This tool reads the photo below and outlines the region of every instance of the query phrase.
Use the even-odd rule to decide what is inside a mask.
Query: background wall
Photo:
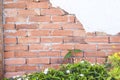
[[[3,48],[4,54],[4,58],[1,62],[1,66],[2,64],[3,61],[4,62],[4,70],[5,72],[4,76],[7,77],[11,77],[17,75],[22,75],[26,73],[28,73],[40,71],[46,68],[51,67],[57,68],[64,62],[63,58],[68,51],[68,49],[79,49],[84,50],[84,53],[82,53],[78,54],[75,58],[76,62],[78,62],[82,59],[88,60],[89,61],[93,63],[103,63],[107,57],[108,56],[114,52],[116,52],[120,50],[120,35],[111,36],[104,33],[96,32],[91,33],[87,33],[82,25],[77,19],[75,16],[65,12],[65,11],[60,8],[57,8],[53,7],[49,0],[40,0],[42,1],[34,0],[4,0],[4,9],[3,13],[4,23],[4,27],[3,25],[4,30],[3,34],[4,38],[4,51]]]
[[[84,27],[87,32],[91,32],[95,31],[106,32],[110,34],[115,34],[119,32],[120,32],[120,4],[119,6],[120,0],[51,0],[51,1],[54,6],[58,6],[72,14],[75,14],[79,20],[80,20]]]

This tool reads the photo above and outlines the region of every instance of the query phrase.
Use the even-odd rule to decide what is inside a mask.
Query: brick
[[[41,24],[39,27],[42,29],[60,29],[60,27],[61,29],[60,24],[55,24],[51,23],[53,24],[49,23],[51,24]]]
[[[21,50],[23,51],[28,50],[28,46],[26,45],[12,45],[10,46],[5,46],[5,51],[20,51],[18,50],[22,51]]]
[[[26,52],[21,51],[23,52],[15,52],[15,57],[20,58],[24,58],[33,57],[37,57],[38,53],[36,52],[30,52],[24,51]]]
[[[29,2],[27,3],[27,7],[28,9],[39,8],[46,8],[44,9],[48,8],[47,9],[50,7],[50,3],[48,2],[39,2],[37,3],[33,2]]]
[[[27,15],[31,16],[36,15],[38,14],[33,10],[18,10],[17,12],[18,14],[16,15],[21,16],[29,16]]]
[[[27,21],[27,17],[23,16],[20,16],[16,17],[6,17],[5,21],[7,22],[5,23],[12,22],[26,22]]]
[[[18,43],[27,44],[36,43],[40,43],[40,38],[27,37],[23,37],[25,38],[18,38]]]
[[[87,42],[96,43],[108,43],[108,41],[109,41],[107,36],[96,36],[94,37],[87,37],[85,41]]]
[[[105,63],[105,60],[107,59],[103,58],[97,58],[97,63],[101,64]]]
[[[96,53],[97,55],[95,56],[103,58],[107,57],[107,52],[101,51],[97,51]]]
[[[14,30],[15,29],[15,25],[13,24],[4,24],[3,26],[5,30]]]
[[[6,72],[4,75],[4,77],[9,78],[14,76],[21,75],[21,76],[26,73],[24,71],[20,71],[18,72]]]
[[[120,36],[110,36],[110,42],[113,43],[111,42],[116,43],[120,43]]]
[[[54,50],[65,50],[74,49],[74,44],[55,44],[57,45],[53,45],[52,48]]]
[[[51,20],[50,16],[33,16],[35,17],[30,17],[30,20],[28,21],[33,22],[50,22]]]
[[[75,47],[75,49],[85,50],[92,51],[97,50],[97,48],[96,44],[76,44]]]
[[[21,64],[25,64],[26,62],[27,61],[23,58],[14,58],[12,59],[5,59],[5,65],[14,65]]]
[[[31,30],[33,31],[29,31],[29,36],[49,36],[50,35],[50,31],[48,30]]]
[[[92,63],[96,63],[96,58],[94,57],[86,57],[85,60],[91,62]]]
[[[49,64],[50,63],[49,58],[28,58],[27,60],[27,64]]]
[[[15,70],[16,68],[16,71],[34,71],[38,70],[37,66],[34,66],[27,65],[23,66],[16,66]]]
[[[67,16],[52,16],[52,21],[55,22],[70,22],[69,19],[69,17]]]
[[[5,66],[5,71],[8,72],[15,72],[16,70],[15,71],[15,66]]]
[[[14,58],[15,56],[14,57],[14,52],[4,52],[4,58]]]
[[[60,57],[60,52],[58,51],[49,51],[48,53],[47,51],[47,56],[52,57]]]
[[[75,23],[75,16],[73,15],[68,15],[69,20],[68,21],[68,22]]]
[[[60,58],[51,58],[51,62],[49,63],[54,64],[61,64],[62,63],[62,59]]]
[[[118,44],[99,44],[98,46],[98,50],[119,50],[120,49],[120,45]]]
[[[71,30],[56,30],[52,31],[51,35],[54,36],[72,36],[73,35],[73,31]]]
[[[17,43],[16,38],[4,38],[4,43],[7,44],[16,44]]]
[[[43,38],[45,37],[41,38],[41,43],[62,43],[63,41],[63,39],[61,38],[55,38],[57,37],[49,38]]]
[[[37,29],[38,27],[38,25],[36,24],[18,24],[17,26],[16,24],[16,29]]]
[[[16,17],[17,15],[17,10],[15,9],[4,9],[4,15],[7,17]]]
[[[62,28],[65,29],[79,29],[83,30],[83,28],[82,24],[68,23],[70,24],[62,24]]]
[[[41,15],[64,15],[65,14],[61,9],[57,8],[51,8],[49,9],[41,9]]]
[[[26,36],[26,31],[22,31],[18,30],[20,31],[13,31],[9,32],[11,31],[7,32],[4,32],[4,36],[15,36],[13,37],[20,36]]]
[[[29,50],[49,50],[49,45],[45,44],[47,45],[43,44],[34,44],[29,46]]]
[[[97,56],[97,52],[95,51],[84,51],[84,56],[87,57],[96,57]]]
[[[24,8],[25,9],[26,8],[26,4],[24,3],[7,3],[9,4],[4,4],[4,8]]]
[[[74,30],[73,32],[73,36],[77,36],[84,37],[86,36],[86,34],[84,30]]]

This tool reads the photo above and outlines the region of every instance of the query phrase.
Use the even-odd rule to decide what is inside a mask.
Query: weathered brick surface
[[[4,70],[3,63],[3,51],[4,53],[3,48],[3,27],[2,22],[3,24],[2,17],[2,0],[0,0],[0,79],[2,79],[3,75],[3,68]]]
[[[22,75],[25,73],[33,72],[42,70],[48,67],[52,67],[57,68],[63,62],[63,58],[70,48],[71,49],[80,49],[85,51],[76,55],[75,62],[78,62],[83,59],[87,60],[94,63],[99,62],[99,63],[103,63],[107,56],[115,52],[120,50],[120,37],[119,35],[115,36],[111,36],[101,32],[86,33],[81,23],[77,20],[75,16],[67,13],[63,10],[59,8],[52,7],[51,3],[47,0],[39,0],[41,1],[35,0],[4,0],[4,18],[5,24],[3,25],[4,31],[4,48],[5,46],[4,52],[5,72],[4,76],[7,77],[11,77],[17,75]],[[0,58],[1,62],[2,65],[2,58]],[[0,46],[1,50],[3,46]]]

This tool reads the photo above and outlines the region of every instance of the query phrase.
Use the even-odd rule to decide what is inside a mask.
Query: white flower
[[[23,80],[20,78],[16,79],[19,80]]]
[[[84,61],[79,62],[82,63],[84,63]]]
[[[25,80],[30,80],[27,78],[25,78]]]
[[[85,75],[84,74],[80,74],[81,77]]]
[[[43,73],[46,74],[48,73],[48,68],[46,68]]]
[[[21,77],[18,75],[17,76],[13,76],[13,78]]]
[[[94,66],[96,64],[91,64],[91,66]]]
[[[66,73],[70,73],[70,70],[66,70]]]

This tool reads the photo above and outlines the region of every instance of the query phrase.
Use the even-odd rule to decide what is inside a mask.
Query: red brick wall
[[[37,2],[38,1],[32,0],[16,0],[18,1],[10,0],[4,0],[4,17],[5,21],[4,28],[4,40],[5,48],[4,52],[5,72],[5,77],[10,77],[16,75],[21,75],[25,73],[35,72],[36,71],[40,71],[45,68],[48,67],[56,67],[60,65],[62,63],[64,55],[66,54],[68,49],[80,49],[84,50],[84,51],[83,55],[77,55],[79,56],[75,59],[77,60],[81,60],[83,58],[92,62],[97,62],[102,63],[108,55],[116,51],[120,51],[120,36],[110,36],[105,34],[99,33],[91,33],[87,34],[84,29],[82,25],[76,18],[74,15],[69,14],[63,10],[59,8],[54,8],[49,1],[50,0],[41,0]]]

